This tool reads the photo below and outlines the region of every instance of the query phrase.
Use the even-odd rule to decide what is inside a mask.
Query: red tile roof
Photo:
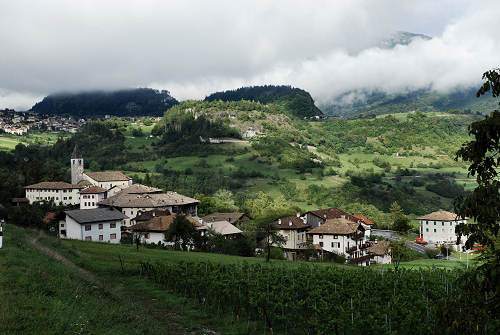
[[[372,221],[364,215],[362,214],[353,214],[354,217],[359,219],[363,221],[363,223],[368,225],[372,225],[375,223]]]
[[[300,217],[294,216],[287,216],[273,222],[273,225],[277,228],[281,230],[290,230],[301,229],[305,229],[310,227],[310,225],[304,223],[304,222]]]

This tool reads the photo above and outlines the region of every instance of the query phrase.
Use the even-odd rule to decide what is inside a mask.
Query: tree
[[[212,213],[216,211],[216,203],[215,201],[212,197],[199,193],[195,195],[195,198],[199,201],[198,208],[198,215],[201,217],[205,216]]]
[[[181,214],[177,214],[168,229],[165,233],[165,240],[169,242],[174,242],[174,248],[177,250],[187,250],[188,246],[196,244],[197,240],[199,239],[200,235],[193,223],[187,219],[185,215]]]
[[[283,235],[281,235],[273,223],[275,221],[269,219],[271,218],[261,219],[257,226],[258,228],[258,233],[257,235],[259,239],[264,241],[264,245],[266,252],[266,262],[270,262],[271,250],[272,247],[276,247],[280,248],[286,241]]]
[[[232,212],[236,210],[237,210],[233,197],[233,193],[230,191],[226,189],[219,189],[213,196],[213,198],[215,202],[216,211],[221,212]]]
[[[411,228],[409,224],[409,220],[404,214],[401,207],[397,202],[393,202],[390,208],[390,214],[389,216],[391,224],[393,230],[395,230],[404,234],[407,233],[410,228]]]
[[[408,253],[407,242],[404,240],[397,240],[399,241],[394,241],[390,243],[390,253],[396,272],[399,268],[399,267],[401,260],[405,259],[408,257],[409,251]]]
[[[469,236],[465,245],[467,249],[471,249],[476,242],[486,247],[483,259],[483,264],[476,269],[477,273],[473,280],[482,292],[490,297],[484,307],[498,317],[500,310],[500,254],[499,232],[500,228],[500,182],[498,172],[500,165],[500,113],[497,109],[483,120],[472,123],[469,127],[469,134],[474,138],[463,145],[456,155],[456,160],[461,159],[466,162],[470,162],[468,174],[476,177],[477,186],[470,195],[460,196],[454,202],[455,211],[459,216],[472,218],[468,223],[458,225],[457,230],[457,236]],[[500,97],[500,68],[483,73],[483,77],[485,81],[477,93],[478,97],[490,92],[494,98]]]

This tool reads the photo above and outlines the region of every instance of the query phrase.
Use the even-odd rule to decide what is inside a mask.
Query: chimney
[[[281,225],[281,219],[278,219],[278,225]]]
[[[289,221],[289,226],[292,226],[292,221]]]
[[[298,211],[296,214],[296,217],[300,217],[300,213]]]

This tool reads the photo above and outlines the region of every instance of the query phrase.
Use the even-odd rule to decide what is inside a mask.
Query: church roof
[[[80,152],[77,144],[75,144],[71,157],[73,159],[78,159],[82,158],[82,156],[81,152]]]
[[[107,171],[105,172],[85,172],[85,175],[98,182],[120,181],[127,181],[132,179],[127,176],[119,171]]]

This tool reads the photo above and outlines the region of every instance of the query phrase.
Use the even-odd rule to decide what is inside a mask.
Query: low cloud
[[[173,4],[161,1],[92,1],[78,2],[58,1],[38,3],[0,0],[0,107],[28,108],[40,97],[53,92],[138,87],[151,87],[168,90],[178,99],[201,98],[214,91],[236,88],[245,85],[288,84],[308,90],[318,102],[327,102],[335,95],[352,90],[382,90],[388,92],[401,92],[426,87],[444,91],[460,86],[477,85],[483,71],[499,65],[500,39],[495,30],[500,4],[495,1],[478,1],[472,6],[469,1],[456,0],[405,2],[390,0],[371,2],[356,0],[345,2],[318,1],[313,3],[285,1],[214,1],[187,1]],[[379,41],[398,29],[432,35],[432,40],[415,40],[410,45],[386,49],[376,47]]]

